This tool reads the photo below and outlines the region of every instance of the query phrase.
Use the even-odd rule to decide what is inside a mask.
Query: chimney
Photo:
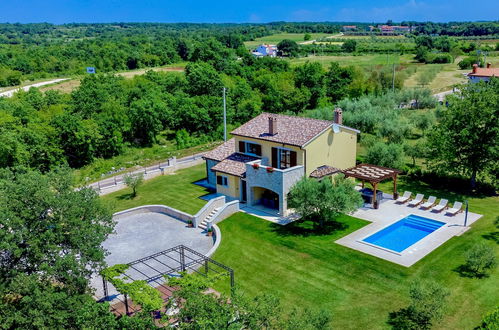
[[[275,117],[270,116],[269,119],[269,133],[270,135],[274,135],[278,133],[278,125],[277,118]]]
[[[486,66],[488,68],[492,67],[491,66],[491,64],[489,61]]]
[[[475,74],[477,72],[478,64],[473,64],[472,74],[473,72]]]
[[[342,109],[340,108],[335,108],[334,111],[334,123],[337,124],[342,125]]]

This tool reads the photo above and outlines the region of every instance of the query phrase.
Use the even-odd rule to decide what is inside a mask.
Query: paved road
[[[144,174],[144,179],[146,180],[154,177],[161,174],[162,169],[166,169],[172,166],[176,166],[182,168],[192,166],[196,164],[201,159],[205,152],[189,156],[172,161],[173,160],[161,161],[154,165],[143,167],[132,172],[128,172],[119,174],[96,182],[90,183],[88,186],[98,191],[100,195],[104,195],[113,191],[121,189],[125,187],[123,180],[125,174],[137,174],[141,173]]]
[[[47,81],[37,83],[17,88],[6,91],[0,93],[0,97],[11,97],[17,92],[22,89],[22,90],[27,91],[32,87],[39,87],[59,82],[64,81],[70,79],[68,78],[61,78],[59,79],[55,79]]]

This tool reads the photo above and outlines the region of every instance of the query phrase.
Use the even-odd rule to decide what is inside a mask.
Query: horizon
[[[214,3],[191,0],[181,1],[146,0],[139,2],[132,0],[109,0],[105,1],[89,0],[55,0],[49,1],[25,0],[22,5],[14,1],[0,3],[0,23],[49,23],[58,25],[76,23],[98,24],[113,23],[176,23],[221,24],[265,24],[275,22],[321,22],[338,23],[347,22],[364,23],[385,22],[389,20],[396,22],[406,21],[443,23],[452,22],[489,22],[498,20],[499,3],[491,0],[482,1],[479,7],[469,0],[442,0],[437,2],[409,0],[403,1],[388,0],[372,4],[369,0],[341,1],[314,0],[305,4],[296,0],[249,3],[235,3],[224,0]]]

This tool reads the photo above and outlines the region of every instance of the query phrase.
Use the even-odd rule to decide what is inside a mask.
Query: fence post
[[[124,301],[125,306],[125,310],[127,317],[129,314],[129,310],[128,301],[127,294],[124,294],[125,303]]]
[[[185,267],[185,255],[184,246],[181,246],[180,251],[180,258],[181,268],[182,272],[185,272],[186,268]]]
[[[115,175],[114,180],[115,187],[117,184],[117,180]]]
[[[108,288],[106,279],[103,277],[102,276],[103,284],[104,300],[107,300],[108,298]]]
[[[206,258],[204,264],[205,269],[205,273],[208,274],[209,268],[208,264],[208,260]]]

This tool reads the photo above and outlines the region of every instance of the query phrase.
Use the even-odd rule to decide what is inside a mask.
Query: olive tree
[[[320,181],[312,178],[304,177],[293,186],[288,195],[288,206],[296,210],[297,213],[301,215],[304,220],[309,220],[318,223],[320,228],[324,228],[326,222],[332,222],[342,213],[349,213],[354,211],[361,206],[363,202],[359,192],[354,189],[355,183],[351,180],[346,178],[342,175],[338,175],[331,180],[326,178]]]
[[[134,198],[137,194],[137,190],[138,186],[142,184],[144,179],[144,175],[141,173],[134,174],[128,173],[123,178],[123,180],[127,187],[131,188],[132,190],[132,198]]]

